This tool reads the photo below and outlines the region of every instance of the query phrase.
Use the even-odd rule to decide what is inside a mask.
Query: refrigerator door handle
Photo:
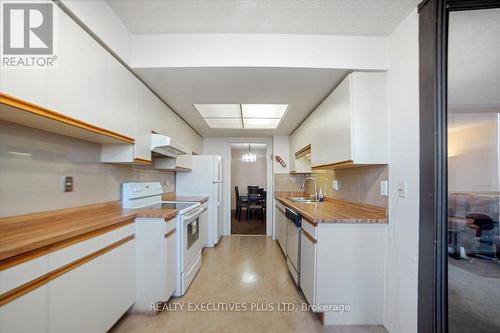
[[[218,200],[217,207],[219,207],[221,203],[222,199],[221,196],[221,192],[222,182],[218,182],[218,194],[217,194],[218,196]]]

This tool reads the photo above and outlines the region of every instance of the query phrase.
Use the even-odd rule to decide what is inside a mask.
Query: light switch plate
[[[333,180],[332,183],[332,189],[336,191],[339,191],[340,186],[339,185],[339,181],[337,180]]]
[[[73,190],[73,177],[71,176],[65,176],[63,180],[63,186],[64,192],[72,192]]]
[[[380,182],[380,195],[383,196],[388,196],[388,181],[386,180]]]
[[[398,188],[399,197],[402,198],[406,198],[407,196],[407,183],[405,180],[404,182],[400,182]]]

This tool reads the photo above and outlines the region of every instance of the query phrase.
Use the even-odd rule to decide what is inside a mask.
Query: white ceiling
[[[493,113],[483,113],[477,112],[475,113],[451,113],[448,117],[448,132],[452,132],[482,125],[496,123],[497,119],[497,114]]]
[[[449,66],[448,70],[449,86],[449,107],[451,112],[500,112],[500,9],[491,9],[487,10],[479,10],[455,12],[451,13],[450,18],[449,47],[448,55]]]
[[[107,1],[132,34],[204,33],[264,33],[287,34],[321,34],[344,35],[386,36],[413,10],[420,0],[298,0],[280,1],[262,0],[246,1],[208,0],[202,1],[114,0]]]
[[[134,68],[135,72],[180,115],[203,136],[218,136],[257,137],[290,134],[307,116],[340,82],[349,72],[345,70],[327,69],[223,67],[225,68]],[[289,108],[276,130],[228,129],[211,129],[192,104],[224,104],[240,103],[259,104],[289,104]]]

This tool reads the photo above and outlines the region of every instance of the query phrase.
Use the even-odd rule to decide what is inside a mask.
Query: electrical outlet
[[[332,183],[332,189],[336,191],[339,191],[340,187],[339,182],[338,180],[333,180]]]
[[[63,180],[63,186],[64,192],[72,192],[73,190],[73,177],[71,176],[65,176]]]
[[[405,180],[404,182],[400,182],[398,186],[398,193],[400,198],[406,198],[407,196],[407,183]]]
[[[386,180],[380,182],[380,195],[383,196],[388,196],[388,181]]]

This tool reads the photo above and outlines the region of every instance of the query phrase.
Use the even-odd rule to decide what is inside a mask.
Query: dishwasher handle
[[[293,210],[287,207],[286,207],[285,211],[285,215],[287,219],[293,223],[297,228],[301,228],[301,215]]]

